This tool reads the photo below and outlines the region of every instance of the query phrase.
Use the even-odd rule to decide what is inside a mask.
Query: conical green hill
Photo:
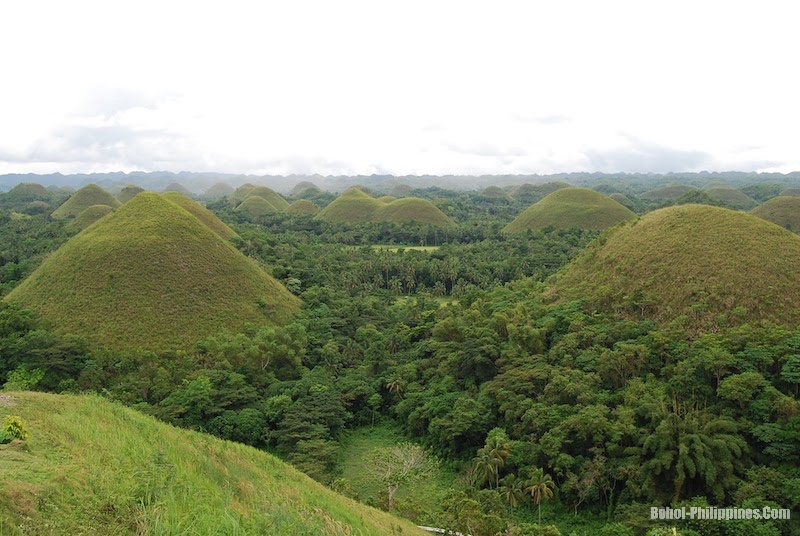
[[[113,211],[112,207],[105,205],[94,205],[89,207],[79,214],[74,220],[70,221],[67,225],[70,229],[77,230],[82,230],[101,218]]]
[[[709,188],[705,190],[711,197],[733,208],[741,210],[750,210],[757,205],[756,201],[741,191],[730,187],[720,187],[718,188]]]
[[[90,184],[78,190],[53,212],[51,216],[55,219],[62,219],[68,217],[73,217],[78,215],[89,207],[95,205],[106,205],[114,208],[118,207],[122,204],[108,192],[95,184]]]
[[[126,203],[132,199],[137,195],[145,190],[141,187],[137,185],[126,185],[115,198],[122,203]]]
[[[777,196],[763,203],[752,210],[750,213],[794,232],[800,232],[800,197],[790,196]]]
[[[286,214],[309,215],[313,215],[318,213],[320,209],[316,204],[311,201],[304,199],[299,199],[290,205],[285,211]]]
[[[698,189],[690,186],[678,184],[680,185],[672,185],[649,191],[642,193],[639,197],[642,199],[655,202],[663,202],[676,199],[689,192]]]
[[[413,222],[442,226],[454,226],[453,221],[438,208],[430,202],[424,199],[413,197],[408,197],[393,201],[378,209],[375,215],[375,220],[398,223]]]
[[[427,534],[410,522],[340,495],[263,450],[172,426],[100,396],[57,395],[38,392],[5,393],[0,401],[0,415],[20,415],[31,435],[25,440],[0,446],[0,535],[68,535],[160,535],[383,536],[387,535],[420,536]]]
[[[478,197],[486,200],[503,201],[511,201],[511,196],[501,188],[497,186],[489,186],[482,190],[478,195]]]
[[[353,223],[373,221],[376,213],[383,205],[383,203],[363,192],[357,188],[350,188],[319,212],[316,218],[327,221],[339,223]]]
[[[189,212],[224,240],[229,239],[238,235],[231,228],[205,207],[201,205],[197,202],[177,192],[168,192],[163,194],[163,197],[176,204]]]
[[[551,193],[559,189],[571,187],[571,185],[563,182],[556,181],[535,185],[527,183],[515,186],[509,191],[509,195],[513,198],[522,201],[530,203],[536,202]]]
[[[376,199],[381,202],[387,204],[397,200],[397,197],[396,197],[389,195],[385,195],[378,198]]]
[[[20,183],[2,196],[19,203],[24,202],[30,202],[40,200],[49,201],[52,196],[51,192],[47,188],[40,184],[36,183]]]
[[[570,187],[557,190],[526,209],[504,228],[504,232],[511,233],[518,233],[533,229],[540,229],[550,226],[557,228],[604,229],[627,219],[634,217],[634,213],[624,206],[605,195],[590,189]]]
[[[607,236],[595,242],[550,281],[554,294],[564,299],[584,299],[592,308],[665,322],[684,316],[687,327],[696,330],[712,330],[731,322],[741,323],[765,320],[794,327],[800,324],[800,237],[776,225],[749,214],[708,205],[680,205],[655,211],[611,230]]]
[[[265,186],[255,186],[247,195],[247,197],[254,196],[258,196],[263,198],[269,202],[275,209],[282,213],[290,204],[282,196],[273,190]]]
[[[226,183],[216,183],[207,189],[202,197],[213,200],[220,199],[224,197],[228,197],[232,195],[235,191],[233,187]]]
[[[319,187],[312,182],[308,181],[301,181],[293,187],[289,194],[292,197],[296,197],[302,194],[308,190],[312,190],[319,191]]]
[[[223,330],[238,331],[248,322],[277,323],[286,320],[298,307],[300,301],[255,263],[223,240],[193,215],[158,194],[145,192],[69,240],[5,298],[39,313],[61,331],[85,336],[89,340],[118,350],[135,347],[156,350],[191,348],[198,339]]]
[[[245,213],[252,217],[260,217],[267,214],[278,213],[277,209],[268,201],[262,197],[253,195],[255,196],[250,196],[237,206],[235,210]]]
[[[184,186],[182,184],[175,182],[171,183],[161,191],[165,193],[171,192],[175,192],[183,195],[189,197],[193,197],[194,194]]]

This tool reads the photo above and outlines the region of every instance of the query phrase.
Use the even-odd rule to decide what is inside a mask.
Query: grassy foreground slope
[[[226,240],[237,236],[236,232],[205,207],[186,196],[177,192],[168,192],[163,194],[163,197],[174,203],[190,213],[214,232],[223,239]]]
[[[139,347],[154,350],[191,348],[198,339],[226,329],[238,332],[246,322],[264,323],[281,322],[297,309],[300,301],[255,263],[223,240],[191,214],[158,194],[145,192],[69,240],[6,297],[38,312],[59,330],[82,335],[91,341],[116,349]]]
[[[0,414],[21,415],[31,433],[29,440],[0,446],[0,534],[145,534],[330,535],[358,535],[424,534],[412,524],[342,497],[265,452],[196,432],[178,429],[98,396],[78,396],[23,392],[0,399]]]
[[[540,229],[550,226],[558,228],[604,229],[635,216],[634,212],[605,195],[590,189],[570,187],[556,190],[522,212],[511,222],[503,230],[508,233],[516,233]]]
[[[687,327],[709,331],[732,321],[739,323],[765,321],[791,326],[800,325],[800,237],[776,225],[745,213],[704,205],[681,205],[654,211],[614,229],[595,242],[551,280],[554,293],[561,298],[586,300],[592,307],[602,310],[644,317],[663,323],[684,315]]]

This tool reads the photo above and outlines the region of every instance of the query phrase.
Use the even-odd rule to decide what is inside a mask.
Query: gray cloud
[[[648,142],[630,136],[626,136],[630,146],[624,148],[607,151],[589,149],[584,151],[587,161],[589,170],[607,172],[656,173],[691,171],[699,171],[713,167],[714,161],[710,154],[700,151],[690,151],[671,148]]]

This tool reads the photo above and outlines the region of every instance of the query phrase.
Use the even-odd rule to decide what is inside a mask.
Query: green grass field
[[[214,438],[205,434],[178,429],[98,396],[78,396],[23,392],[5,394],[0,400],[0,417],[9,414],[22,416],[31,434],[27,441],[0,445],[0,535],[60,535],[64,534],[139,535],[360,535],[423,534],[413,524],[340,496],[269,454],[250,447]]]

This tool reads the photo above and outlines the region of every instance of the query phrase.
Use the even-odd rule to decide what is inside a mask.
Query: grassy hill
[[[780,192],[779,196],[800,196],[800,188],[786,188]]]
[[[374,216],[375,221],[382,221],[400,223],[412,221],[427,224],[442,226],[454,226],[453,221],[438,208],[428,201],[417,197],[407,197],[390,202],[377,210]]]
[[[190,213],[158,194],[145,192],[69,240],[6,297],[38,312],[61,331],[79,334],[94,342],[116,349],[138,347],[155,350],[191,348],[198,339],[224,329],[239,331],[246,322],[267,323],[282,322],[297,309],[300,301],[252,260],[245,257]]]
[[[497,186],[489,186],[482,190],[476,197],[483,200],[494,201],[499,201],[506,202],[511,201],[511,196],[501,188]]]
[[[750,213],[754,215],[776,224],[794,232],[800,232],[800,197],[782,195],[771,199],[754,208]]]
[[[233,187],[226,183],[216,183],[207,189],[202,197],[213,200],[220,199],[224,197],[230,196],[236,191]]]
[[[112,208],[117,208],[122,204],[108,192],[95,184],[90,184],[77,191],[52,213],[52,217],[56,219],[61,219],[69,217],[74,217],[78,215],[89,207],[96,205],[106,205]]]
[[[189,197],[193,197],[193,193],[180,183],[172,182],[162,190],[163,193],[174,192]]]
[[[101,218],[113,211],[113,209],[106,205],[94,205],[89,207],[82,212],[73,220],[66,225],[73,230],[82,230]]]
[[[11,414],[22,416],[31,434],[28,440],[0,446],[0,534],[102,534],[107,535],[148,534],[331,535],[405,535],[424,534],[411,523],[342,497],[267,453],[200,433],[178,429],[99,397],[20,392],[0,398],[0,415]]]
[[[226,240],[238,235],[237,233],[210,211],[199,203],[177,192],[167,192],[161,196],[176,204],[193,215],[201,222],[223,239]]]
[[[379,201],[386,204],[390,203],[398,199],[399,198],[389,195],[385,195],[380,197],[379,196],[378,201]]]
[[[289,194],[291,197],[295,197],[299,196],[308,190],[320,191],[319,187],[312,182],[308,181],[301,181],[295,185],[292,189]]]
[[[605,195],[589,189],[571,187],[556,190],[528,208],[520,214],[504,228],[504,232],[511,233],[525,232],[530,229],[540,229],[550,226],[562,228],[603,229],[635,216],[633,212],[624,206]]]
[[[246,198],[242,203],[237,206],[235,210],[245,213],[252,217],[258,217],[270,214],[277,213],[278,211],[272,204],[261,196],[251,195]]]
[[[384,204],[355,187],[347,190],[333,201],[326,207],[320,211],[316,217],[319,219],[339,223],[352,223],[374,221],[375,214]]]
[[[720,187],[716,188],[709,188],[705,190],[712,198],[719,200],[733,208],[741,210],[749,210],[753,208],[757,205],[757,202],[741,191],[733,188],[725,188]]]
[[[512,187],[509,194],[512,198],[529,203],[535,202],[541,199],[547,195],[559,189],[571,187],[571,185],[563,182],[556,181],[537,185],[526,183]]]
[[[687,185],[672,185],[642,193],[639,197],[644,200],[655,202],[664,202],[673,200],[678,198],[693,190],[697,190],[697,189]]]
[[[285,211],[286,214],[307,215],[313,215],[318,213],[320,209],[316,204],[308,200],[303,199],[299,199],[291,204]]]
[[[126,185],[115,198],[122,203],[126,203],[132,199],[137,195],[145,190],[141,187],[137,185]]]
[[[263,198],[279,212],[283,212],[290,204],[279,194],[273,190],[265,186],[258,186],[247,183],[238,188],[230,197],[231,201],[238,206],[250,196],[258,196]]]
[[[552,294],[562,299],[584,299],[593,308],[665,322],[683,315],[688,326],[696,330],[712,330],[728,322],[767,321],[794,326],[800,324],[800,237],[778,226],[746,213],[704,205],[681,205],[654,211],[614,229],[593,244],[561,272],[551,279]]]
[[[393,186],[389,193],[392,196],[398,198],[410,196],[413,191],[413,187],[410,185],[405,183],[401,183]]]
[[[44,201],[49,201],[54,194],[41,184],[35,183],[19,183],[10,190],[2,195],[3,199],[10,202],[19,203],[30,202],[39,200]]]

